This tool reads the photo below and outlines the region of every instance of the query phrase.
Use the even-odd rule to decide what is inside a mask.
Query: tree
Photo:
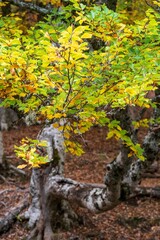
[[[37,119],[44,123],[44,127],[36,140],[24,139],[21,146],[17,148],[17,154],[27,163],[19,167],[33,166],[30,190],[32,201],[25,217],[29,219],[29,226],[34,229],[28,239],[40,239],[51,240],[54,236],[53,224],[56,228],[59,224],[64,227],[68,227],[79,220],[78,216],[72,209],[70,204],[73,202],[94,212],[99,213],[113,208],[123,200],[137,194],[145,194],[146,190],[139,188],[139,181],[144,170],[158,157],[160,136],[159,125],[159,101],[160,81],[158,73],[159,67],[159,38],[158,15],[151,8],[147,11],[144,19],[133,24],[127,24],[124,15],[118,14],[110,10],[104,5],[90,4],[86,5],[80,1],[73,0],[63,6],[61,1],[49,1],[56,6],[53,10],[50,4],[45,8],[45,4],[37,5],[20,1],[6,1],[17,5],[36,10],[42,14],[48,14],[47,17],[41,18],[37,24],[28,29],[23,25],[23,19],[18,15],[5,16],[1,18],[0,23],[1,28],[0,79],[2,106],[13,107],[23,114],[34,113]],[[117,157],[108,165],[104,183],[101,185],[76,182],[63,176],[63,167],[65,160],[65,151],[69,151],[73,154],[82,155],[83,150],[79,143],[75,141],[74,135],[81,135],[97,124],[103,126],[107,125],[109,130],[108,138],[114,137],[120,140],[121,150]],[[149,130],[142,146],[138,143],[137,136],[138,128],[148,125]],[[154,108],[152,119],[142,119],[143,109]],[[155,91],[153,100],[147,97],[148,91]],[[140,108],[139,114],[134,115],[134,109],[138,110]]]

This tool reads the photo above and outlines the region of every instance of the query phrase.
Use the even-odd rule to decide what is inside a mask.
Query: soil
[[[160,200],[146,197],[142,198],[138,197],[120,204],[112,210],[106,212],[98,215],[90,213],[88,210],[79,208],[78,206],[74,206],[79,215],[83,217],[84,224],[80,226],[74,227],[69,231],[65,230],[58,230],[55,239],[60,240],[136,240],[160,240]],[[65,176],[79,181],[97,183],[102,183],[104,177],[106,165],[108,162],[112,161],[117,154],[119,149],[119,145],[114,139],[106,140],[106,136],[107,132],[106,128],[95,127],[82,138],[86,140],[80,140],[83,142],[86,153],[79,157],[67,155],[65,170]],[[25,198],[26,192],[29,185],[30,169],[24,169],[28,177],[22,177],[14,175],[8,175],[6,178],[6,182],[0,182],[0,217],[3,217],[7,213],[21,201]],[[3,133],[5,154],[8,161],[15,166],[22,164],[21,160],[17,159],[14,152],[14,145],[19,145],[20,140],[25,137],[36,138],[41,126],[32,126],[28,127],[22,126]],[[2,240],[25,240],[28,233],[27,223],[22,221],[17,221],[8,232],[4,233],[0,238]],[[146,179],[142,183],[143,186],[155,186],[160,185],[160,179]],[[143,138],[143,133],[141,137]]]

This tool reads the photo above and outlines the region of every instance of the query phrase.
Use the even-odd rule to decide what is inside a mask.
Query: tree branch
[[[115,186],[114,190],[110,191],[110,189],[104,185],[91,184],[78,182],[71,179],[65,178],[59,175],[55,175],[57,176],[53,176],[49,177],[49,181],[47,181],[47,183],[45,187],[45,194],[49,196],[53,196],[57,198],[64,199],[70,202],[71,203],[75,203],[79,206],[86,208],[92,212],[96,213],[100,213],[111,209],[115,207],[119,202],[120,193],[119,188],[119,183]]]
[[[158,123],[155,122],[150,125],[149,131],[145,138],[143,143],[144,155],[147,159],[144,161],[139,160],[139,159],[131,164],[130,168],[127,174],[124,178],[123,183],[123,189],[128,188],[128,192],[134,191],[134,189],[139,183],[143,176],[143,173],[152,165],[155,160],[159,161],[159,154],[160,148],[159,144],[160,140],[160,132]],[[159,99],[160,91],[160,85],[159,87],[155,92],[155,103],[158,107],[154,109],[153,115],[153,119],[155,119],[160,117],[160,97]]]
[[[7,0],[7,2],[8,2],[19,7],[32,10],[33,11],[35,11],[42,14],[46,15],[52,12],[52,8],[53,9],[51,5],[48,4],[46,7],[46,8],[41,7],[31,2],[25,2],[18,0]]]
[[[149,3],[148,0],[145,0],[146,4],[153,9],[159,13],[160,13],[160,8],[157,6],[155,6]]]

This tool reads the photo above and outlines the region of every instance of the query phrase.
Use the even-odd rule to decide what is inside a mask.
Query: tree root
[[[136,187],[134,191],[135,194],[139,196],[146,197],[144,196],[149,197],[151,197],[160,199],[160,186],[155,187],[151,188],[153,187]]]
[[[81,219],[74,211],[70,206],[70,205],[67,201],[63,200],[52,200],[50,197],[49,202],[46,202],[46,208],[44,213],[44,209],[41,209],[41,215],[34,228],[31,232],[27,239],[28,240],[53,240],[57,239],[57,230],[60,229],[69,229],[75,225],[79,225],[82,222]]]
[[[28,199],[26,199],[24,200],[15,207],[10,210],[9,213],[7,213],[4,217],[0,219],[0,234],[1,234],[9,230],[14,222],[18,219],[18,216],[21,212],[23,210],[29,206],[29,202]]]

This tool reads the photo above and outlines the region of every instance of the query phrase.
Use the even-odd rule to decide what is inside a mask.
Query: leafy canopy
[[[35,26],[24,32],[22,27],[23,23],[20,17],[13,16],[1,17],[0,24],[0,97],[3,101],[1,105],[8,107],[13,106],[23,113],[34,111],[41,121],[56,122],[64,117],[67,121],[62,127],[57,123],[52,124],[64,132],[66,148],[72,153],[79,155],[84,153],[79,144],[70,139],[71,134],[81,134],[90,129],[90,127],[96,124],[105,125],[107,124],[110,130],[109,137],[115,136],[120,139],[131,148],[132,154],[136,154],[139,158],[143,159],[142,150],[139,145],[135,145],[127,135],[127,133],[119,126],[119,122],[110,120],[109,113],[104,110],[104,106],[108,105],[112,109],[123,109],[128,105],[148,108],[151,106],[155,107],[145,95],[151,90],[155,90],[160,83],[159,72],[160,65],[159,58],[159,28],[156,14],[152,10],[148,10],[144,19],[140,21],[135,21],[133,25],[125,24],[124,15],[116,13],[108,9],[105,5],[99,6],[95,5],[87,6],[76,0],[71,0],[72,5],[53,10],[52,14],[42,21],[38,22]]]

